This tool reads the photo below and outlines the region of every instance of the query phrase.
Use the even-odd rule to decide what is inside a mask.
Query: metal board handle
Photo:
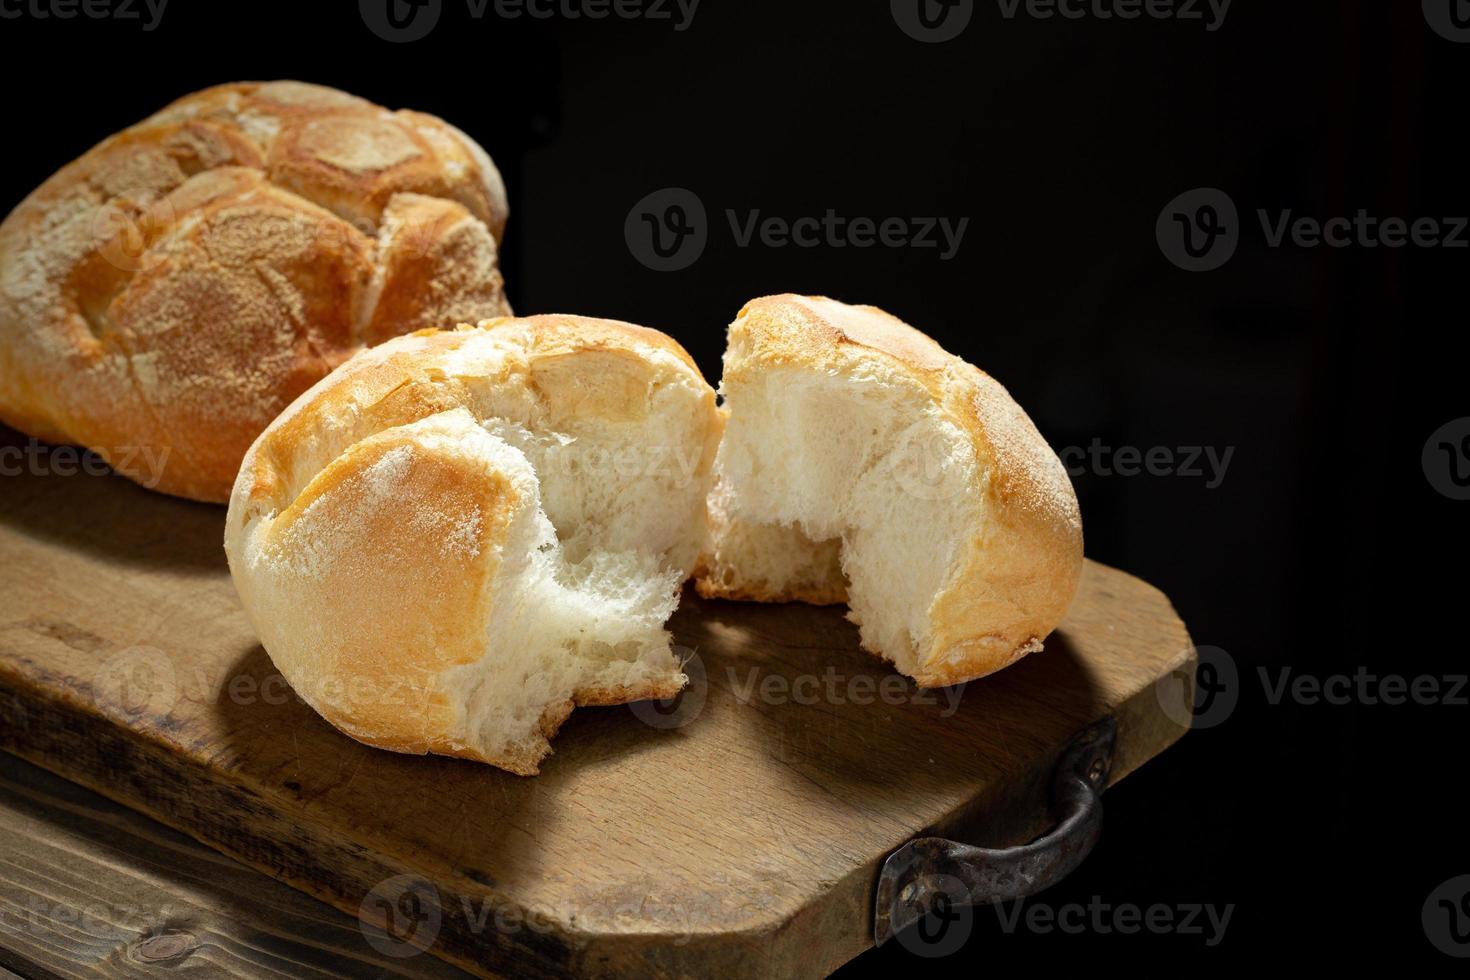
[[[1051,831],[1027,845],[998,849],[982,848],[937,837],[917,838],[902,846],[886,859],[879,877],[874,910],[874,937],[878,946],[939,907],[938,903],[973,906],[1007,901],[1033,895],[1063,879],[1081,864],[1100,838],[1102,822],[1101,794],[1107,783],[1117,732],[1116,721],[1110,717],[1094,724],[1075,736],[1060,756],[1051,783],[1052,804],[1059,821]],[[961,895],[952,894],[957,889],[939,886],[943,880],[957,880],[963,887]]]

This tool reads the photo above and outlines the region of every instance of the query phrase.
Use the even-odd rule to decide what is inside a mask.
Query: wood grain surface
[[[273,977],[309,979],[398,977],[449,980],[469,975],[427,955],[404,961],[373,950],[354,918],[221,855],[191,839],[13,756],[0,755],[0,915],[0,978],[15,976],[4,965],[29,978],[138,978],[174,975],[200,980]]]
[[[483,975],[814,976],[829,972],[871,944],[872,891],[882,858],[916,833],[934,832],[986,844],[1012,844],[1046,829],[1045,789],[1052,761],[1070,735],[1109,713],[1120,722],[1114,782],[1181,737],[1192,695],[1193,654],[1186,630],[1161,592],[1121,572],[1089,563],[1073,610],[1044,652],[964,688],[922,692],[861,651],[839,609],[704,602],[688,592],[670,627],[691,654],[691,688],[671,712],[650,704],[575,711],[538,777],[528,779],[460,760],[393,755],[363,746],[336,732],[293,695],[254,638],[235,597],[220,548],[224,510],[155,495],[115,477],[57,474],[31,465],[0,478],[0,746],[149,815],[386,931],[376,935],[385,957],[408,960],[421,949]],[[395,697],[387,677],[359,697]]]

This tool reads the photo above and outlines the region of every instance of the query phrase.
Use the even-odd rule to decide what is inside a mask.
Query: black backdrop
[[[1260,674],[1449,676],[1467,671],[1460,616],[1467,506],[1432,486],[1420,454],[1435,429],[1466,414],[1463,292],[1470,249],[1272,246],[1255,212],[1441,219],[1470,213],[1462,151],[1470,46],[1440,36],[1419,4],[1238,0],[1214,31],[1204,19],[1004,16],[1004,3],[974,0],[970,23],[954,41],[927,44],[905,33],[886,0],[831,3],[704,0],[685,30],[669,20],[471,17],[463,0],[445,0],[438,25],[422,40],[390,44],[368,29],[357,3],[170,1],[154,30],[135,20],[37,18],[29,0],[3,0],[0,39],[8,138],[0,203],[5,207],[94,142],[186,92],[224,80],[296,77],[443,116],[482,142],[504,170],[513,211],[502,260],[517,311],[594,313],[649,324],[676,335],[715,380],[725,325],[746,298],[782,290],[884,305],[1005,382],[1057,448],[1101,446],[1108,452],[1073,454],[1090,555],[1155,582],[1173,597],[1198,643],[1226,650],[1238,676],[1234,714],[1185,741],[1109,794],[1104,843],[1046,902],[1236,906],[1222,943],[1175,933],[1008,934],[985,912],[962,953],[926,964],[943,972],[1017,966],[1161,966],[1237,968],[1271,958],[1332,969],[1391,954],[1400,966],[1453,967],[1425,936],[1420,910],[1436,885],[1470,871],[1462,797],[1466,706],[1271,702]],[[728,222],[760,216],[969,218],[956,255],[934,248],[739,245]],[[1155,223],[1174,196],[1200,186],[1222,189],[1238,208],[1238,251],[1214,272],[1182,271],[1163,254]],[[625,240],[625,218],[643,196],[670,186],[690,189],[707,210],[708,247],[687,269],[648,269]],[[1171,450],[1177,471],[1193,446],[1233,452],[1224,473],[1119,474],[1122,448]],[[847,972],[916,964],[897,944],[860,959]]]

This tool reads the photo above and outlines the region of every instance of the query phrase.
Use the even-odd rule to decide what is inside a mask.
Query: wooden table
[[[408,960],[385,957],[370,947],[354,918],[221,855],[186,836],[6,753],[0,757],[0,977],[158,977],[165,974],[204,977],[360,978],[390,976],[463,979],[469,975],[427,954]]]

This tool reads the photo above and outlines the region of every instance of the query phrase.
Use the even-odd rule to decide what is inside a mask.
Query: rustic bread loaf
[[[758,299],[745,306],[729,329],[721,392],[730,417],[717,459],[711,513],[714,535],[696,584],[705,597],[848,604],[864,645],[925,687],[953,684],[999,670],[1035,649],[1060,620],[1075,592],[1083,557],[1080,516],[1068,475],[1035,427],[1002,386],[922,333],[879,309],[786,294]]]
[[[292,399],[361,347],[425,327],[507,314],[496,250],[508,212],[501,177],[485,152],[459,130],[429,115],[387,110],[337,90],[294,82],[228,84],[190,95],[95,147],[34,190],[0,226],[0,420],[41,439],[90,446],[128,476],[162,491],[207,501],[224,502],[249,444]]]
[[[362,742],[401,752],[458,755],[532,775],[549,749],[548,740],[575,706],[674,696],[686,682],[664,626],[702,548],[712,467],[722,423],[713,392],[680,346],[660,332],[620,323],[567,316],[541,316],[397,338],[359,354],[296,401],[256,441],[244,458],[227,517],[225,546],[235,584],[257,634],[285,679],[330,723]]]

